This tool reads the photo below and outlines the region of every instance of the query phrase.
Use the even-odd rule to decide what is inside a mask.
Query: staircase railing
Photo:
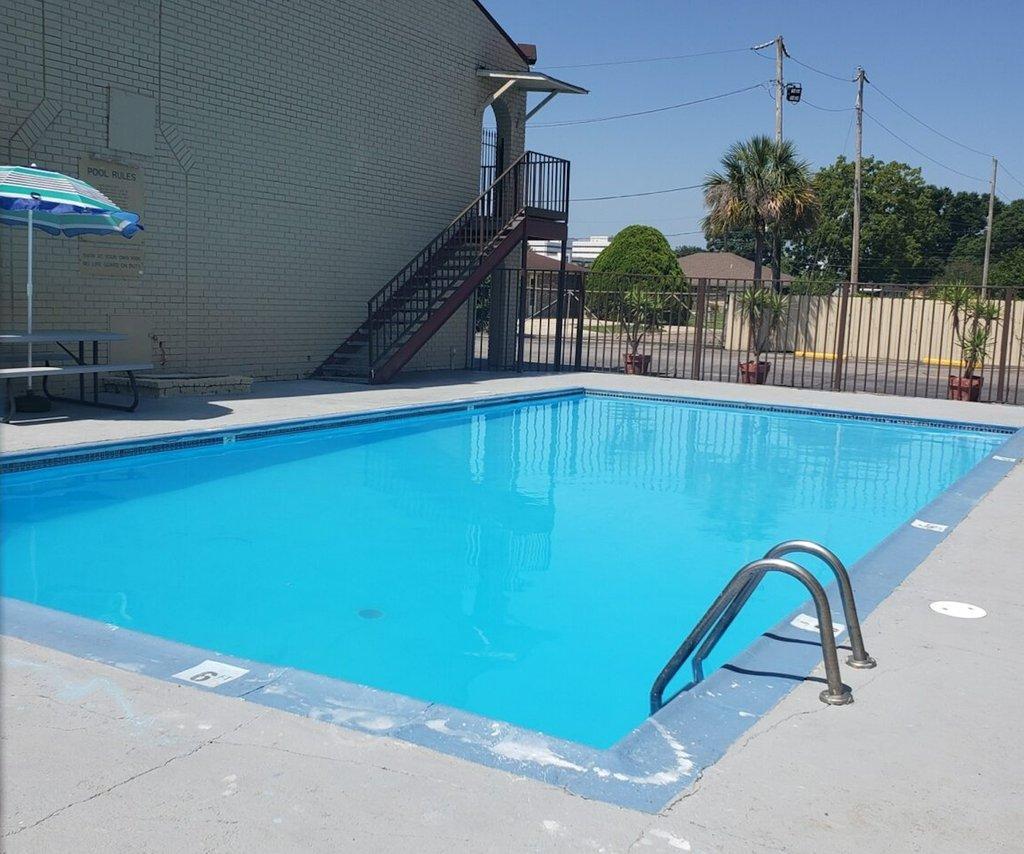
[[[368,355],[370,369],[391,351],[404,335],[424,321],[454,281],[462,279],[483,259],[498,236],[518,218],[528,215],[564,221],[568,216],[569,161],[533,152],[525,152],[506,169],[472,202],[461,212],[379,291],[367,303]],[[442,276],[437,275],[446,264],[453,266]],[[400,305],[403,310],[400,315],[395,312]]]

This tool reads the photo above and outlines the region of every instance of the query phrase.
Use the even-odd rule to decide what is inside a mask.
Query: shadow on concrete
[[[722,669],[739,674],[746,675],[761,676],[777,678],[798,682],[814,682],[827,685],[827,680],[821,677],[788,673],[776,671],[757,670],[745,668],[731,664],[724,664]]]

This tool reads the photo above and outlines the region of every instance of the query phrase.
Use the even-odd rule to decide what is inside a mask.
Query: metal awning
[[[580,95],[589,94],[589,90],[557,79],[541,72],[533,71],[509,71],[481,68],[477,72],[478,76],[493,80],[501,84],[488,100],[487,105],[491,104],[514,86],[526,92],[540,92],[547,93],[546,97],[526,114],[527,121],[545,106],[558,94],[573,94]]]

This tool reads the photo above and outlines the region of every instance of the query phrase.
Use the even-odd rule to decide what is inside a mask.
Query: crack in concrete
[[[706,769],[703,768],[699,770],[690,787],[672,802],[675,803],[687,799],[698,793],[702,783]],[[662,812],[667,811],[668,807]]]
[[[800,717],[815,714],[819,714],[829,708],[826,704],[822,704],[819,708],[806,709],[792,713],[760,730],[749,735],[741,742],[733,746],[729,752],[742,750],[752,742],[777,729],[788,722]]]
[[[219,734],[199,744],[187,751],[170,757],[159,763],[134,774],[84,798],[66,804],[52,811],[34,822],[3,834],[3,838],[13,837],[27,830],[37,828],[51,819],[74,807],[90,802],[126,785],[138,779],[168,766],[173,763],[190,757],[224,737],[230,735],[261,717],[262,713],[241,722],[230,730]]]

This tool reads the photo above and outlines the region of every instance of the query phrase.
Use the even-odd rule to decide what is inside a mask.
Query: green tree
[[[749,140],[732,145],[721,160],[721,170],[710,173],[704,180],[705,202],[708,212],[704,220],[704,231],[713,236],[723,236],[740,229],[750,229],[753,234],[754,278],[760,281],[768,233],[772,232],[777,246],[788,233],[798,233],[810,228],[817,215],[818,204],[807,163],[798,159],[794,146],[788,141],[777,143],[765,136],[755,136]]]
[[[693,254],[700,253],[706,251],[704,247],[683,244],[673,248],[673,253],[677,259],[683,257]]]
[[[1007,204],[998,203],[994,213],[991,258],[993,263],[997,263],[1002,257],[1024,246],[1024,199],[1019,199]],[[953,259],[966,259],[981,263],[984,255],[985,237],[983,220],[982,227],[974,233],[959,240],[952,253]]]
[[[865,158],[862,165],[861,246],[860,277],[862,281],[889,282],[928,281],[945,267],[944,254],[940,252],[943,234],[935,188],[924,181],[920,169],[901,163]],[[848,277],[852,244],[852,205],[854,164],[840,156],[835,163],[818,171],[813,181],[822,209],[816,228],[793,241],[790,249],[793,269],[801,272],[830,271],[843,278]]]
[[[729,252],[752,261],[754,260],[755,242],[753,229],[746,227],[732,229],[722,234],[709,234],[705,229],[705,235],[708,252]],[[771,262],[765,246],[761,259],[762,265],[766,265]]]
[[[983,235],[987,218],[988,198],[987,194],[962,191],[955,192],[946,187],[933,187],[933,198],[940,225],[937,250],[937,255],[944,258],[947,265],[950,261],[956,246],[964,239]],[[996,213],[1000,210],[1002,203],[996,199]]]
[[[595,260],[591,269],[592,274],[612,274],[678,277],[680,272],[675,254],[662,232],[651,226],[636,224],[627,227],[617,233]],[[616,278],[610,275],[602,278],[612,281]]]
[[[998,287],[1013,286],[1024,290],[1024,245],[1020,245],[1001,254],[998,260],[990,267],[989,284]]]
[[[624,296],[638,287],[653,292],[674,291],[682,280],[682,273],[675,254],[662,232],[651,226],[635,224],[627,227],[617,233],[595,260],[587,277],[588,307],[600,317],[615,319],[622,313]]]

